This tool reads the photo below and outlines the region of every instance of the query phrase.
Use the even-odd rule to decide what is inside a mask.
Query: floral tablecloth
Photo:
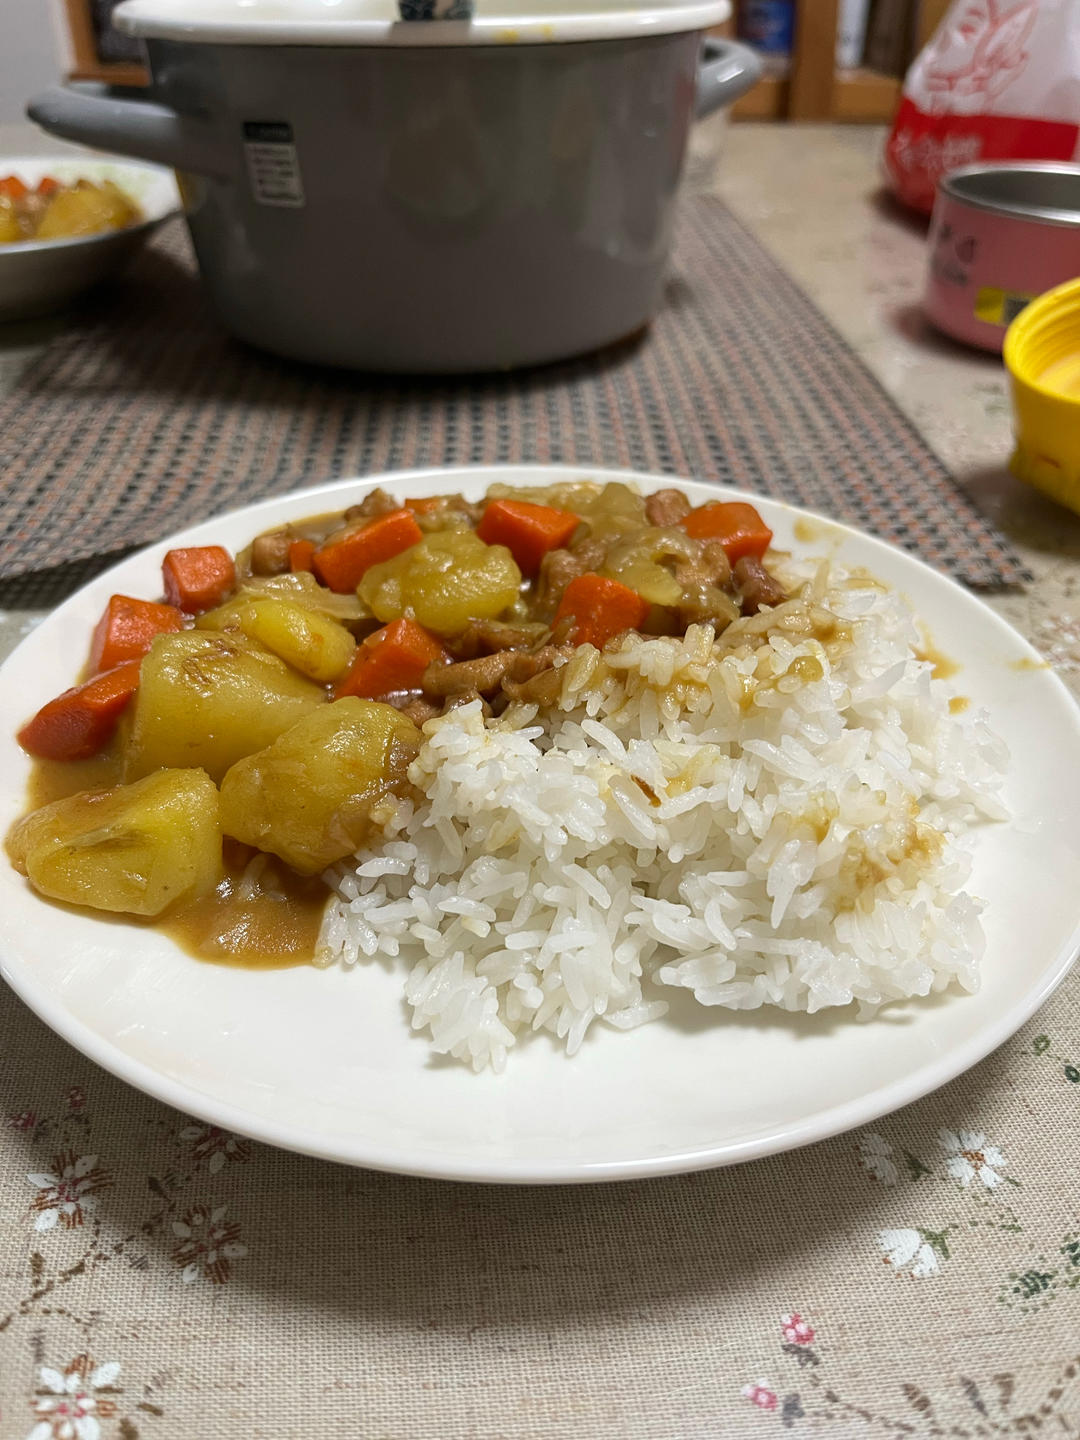
[[[145,1440],[312,1437],[763,1436],[781,1433],[861,1437],[1080,1434],[1080,972],[1033,1022],[968,1076],[871,1128],[786,1156],[726,1171],[597,1188],[504,1189],[431,1182],[360,1172],[268,1149],[170,1111],[96,1070],[7,996],[3,1020],[0,1332],[0,1434],[7,1440]]]

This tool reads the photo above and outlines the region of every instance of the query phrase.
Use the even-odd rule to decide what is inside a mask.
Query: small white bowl
[[[0,156],[0,176],[15,175],[32,189],[47,174],[66,184],[82,178],[94,181],[113,180],[139,207],[144,220],[123,229],[75,238],[0,244],[0,322],[24,319],[56,311],[127,263],[158,225],[181,207],[179,192],[172,171],[141,162],[98,159],[94,157]]]

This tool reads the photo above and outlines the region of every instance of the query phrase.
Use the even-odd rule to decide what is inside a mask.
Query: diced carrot
[[[337,593],[353,592],[365,572],[373,565],[390,559],[422,540],[423,536],[411,511],[404,508],[372,519],[366,525],[322,546],[313,556],[314,571],[319,580]]]
[[[23,199],[29,194],[29,190],[25,183],[18,177],[14,175],[10,175],[0,178],[0,194],[13,201],[17,201]]]
[[[221,603],[234,588],[236,575],[233,559],[222,546],[204,546],[170,550],[163,560],[163,575],[166,600],[183,612],[191,614],[210,609]]]
[[[90,660],[92,670],[96,673],[112,669],[127,661],[139,659],[146,653],[156,635],[178,631],[183,627],[183,617],[175,607],[121,595],[112,595],[93,636]]]
[[[291,572],[311,572],[313,568],[313,560],[316,550],[316,545],[312,541],[305,539],[299,539],[290,542],[288,552],[289,568]]]
[[[47,704],[19,730],[17,737],[23,749],[36,757],[55,760],[74,760],[90,758],[102,749],[113,733],[121,713],[138,688],[140,665],[138,661],[129,661],[65,692]]]
[[[523,575],[536,575],[545,554],[566,544],[580,523],[580,518],[575,514],[532,502],[497,499],[488,504],[476,532],[486,544],[500,544],[509,548]]]
[[[772,532],[754,507],[744,502],[710,502],[693,510],[679,522],[688,535],[699,540],[719,539],[731,564],[746,556],[761,559],[772,540]]]
[[[51,176],[45,176],[40,179],[36,188],[36,192],[39,196],[46,197],[50,197],[62,188],[61,184],[58,180]]]
[[[427,514],[441,507],[444,502],[444,497],[440,496],[405,499],[404,506],[415,514]]]
[[[368,636],[359,646],[348,672],[335,688],[335,698],[350,696],[374,699],[384,695],[418,688],[425,669],[433,661],[450,659],[448,654],[435,638],[412,620],[400,618]]]
[[[590,643],[601,650],[607,642],[622,632],[641,627],[650,609],[649,603],[628,587],[615,580],[592,573],[588,573],[574,579],[567,585],[555,617],[555,624],[567,616],[574,616],[576,623],[572,636],[574,644]]]

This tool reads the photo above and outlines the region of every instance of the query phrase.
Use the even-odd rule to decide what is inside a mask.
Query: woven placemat
[[[244,347],[223,334],[198,283],[186,233],[178,222],[166,227],[122,281],[86,306],[26,374],[0,411],[0,603],[45,604],[120,553],[216,512],[327,478],[425,465],[536,461],[636,468],[729,483],[823,511],[896,542],[973,586],[1002,586],[1026,579],[1020,560],[969,500],[861,362],[805,295],[721,202],[703,197],[685,201],[664,308],[646,335],[588,358],[527,372],[453,379],[375,378],[288,363]]]

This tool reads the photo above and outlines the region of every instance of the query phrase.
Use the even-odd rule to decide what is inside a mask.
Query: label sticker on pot
[[[298,157],[291,125],[282,121],[266,122],[243,123],[244,147],[251,188],[256,202],[264,205],[295,208],[304,207],[305,201]]]

